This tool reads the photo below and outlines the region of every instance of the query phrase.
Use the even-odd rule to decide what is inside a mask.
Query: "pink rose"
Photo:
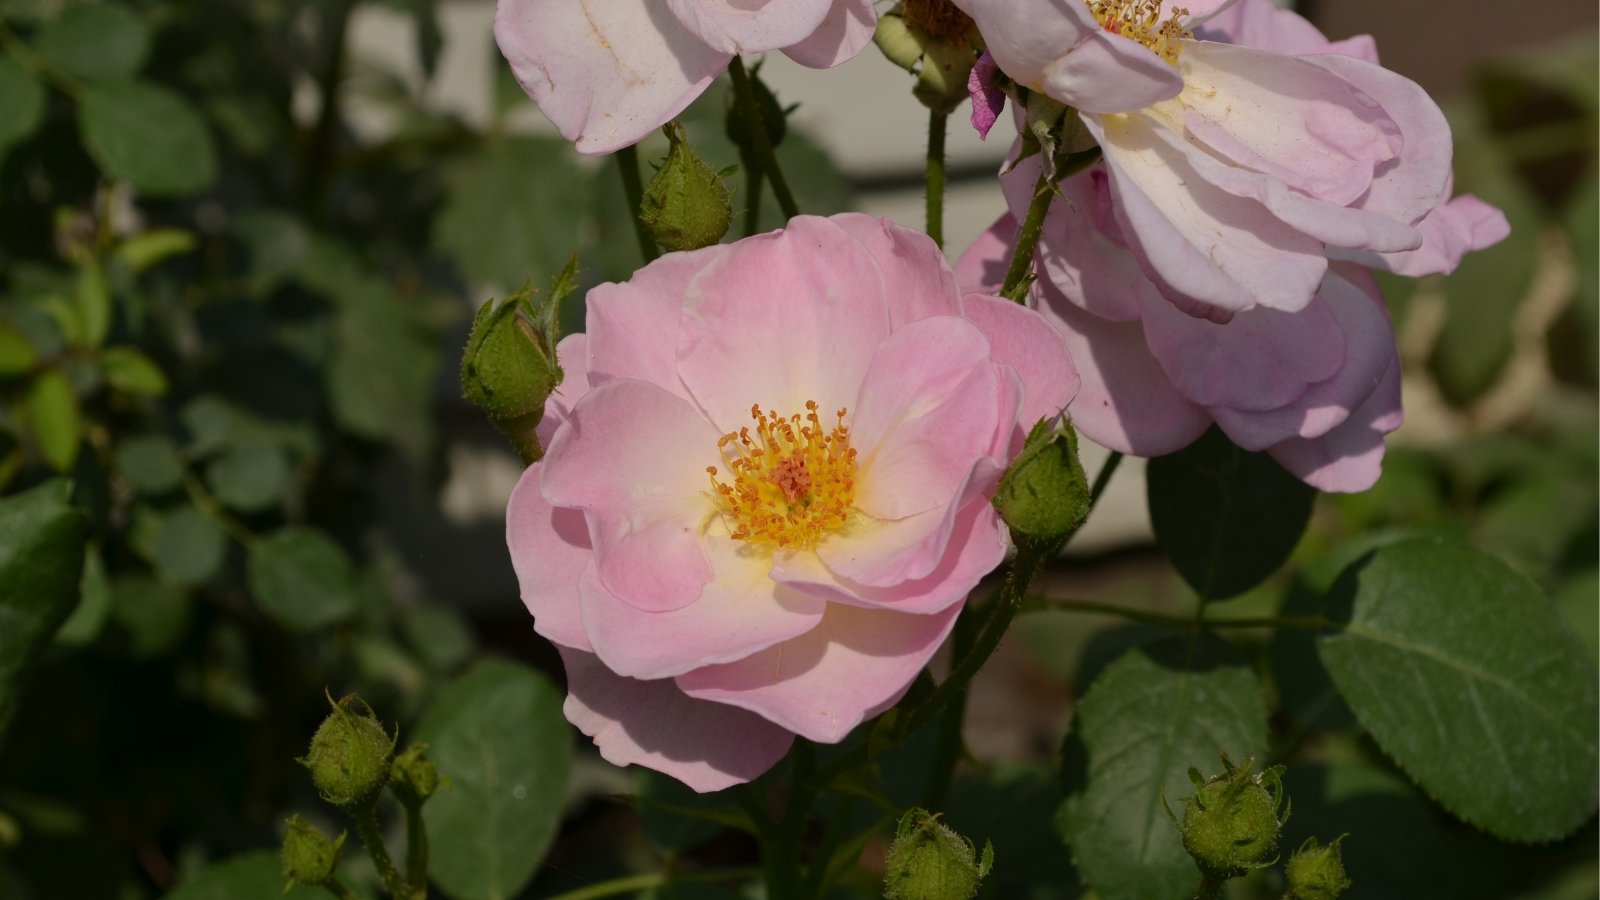
[[[1386,308],[1369,271],[1345,262],[1332,265],[1310,303],[1293,313],[1264,308],[1240,312],[1223,324],[1187,315],[1165,300],[1154,284],[1145,278],[1110,220],[1100,232],[1091,221],[1109,203],[1106,173],[1096,169],[1061,184],[1070,205],[1056,204],[1046,230],[1074,233],[1072,257],[1036,256],[1040,277],[1033,290],[1034,302],[1066,340],[1083,381],[1067,412],[1080,433],[1103,446],[1137,456],[1161,456],[1189,445],[1214,422],[1243,449],[1268,451],[1291,473],[1323,491],[1350,492],[1368,489],[1380,475],[1385,435],[1401,425],[1398,358]],[[955,270],[965,288],[986,289],[1002,278],[1017,226],[1008,214],[964,253]],[[1023,166],[1009,184],[1038,177],[1036,162]]]
[[[494,30],[497,42],[522,87],[581,154],[604,154],[632,144],[680,113],[725,69],[734,55],[780,50],[801,64],[815,68],[833,67],[853,57],[871,39],[877,18],[871,0],[499,0]]]
[[[844,215],[794,218],[787,229],[704,250],[666,255],[621,284],[600,285],[588,294],[587,333],[566,338],[558,348],[567,379],[549,402],[540,430],[549,454],[525,473],[509,501],[508,545],[536,631],[557,645],[568,669],[567,716],[616,764],[640,764],[669,774],[704,792],[755,778],[783,756],[795,735],[832,743],[898,700],[947,634],[968,592],[1005,554],[1005,532],[989,500],[999,475],[1035,420],[1060,413],[1078,386],[1063,340],[1036,313],[994,297],[961,294],[953,273],[929,238],[885,220]]]
[[[999,68],[1018,84],[1072,106],[1103,151],[1111,214],[1141,271],[1165,299],[1192,314],[1218,322],[1259,307],[1294,314],[1311,304],[1329,272],[1329,255],[1371,259],[1412,252],[1424,247],[1424,220],[1449,199],[1451,144],[1450,130],[1436,104],[1414,83],[1360,56],[1370,44],[1333,45],[1298,17],[1263,0],[1180,4],[1150,0],[957,0],[977,23]]]

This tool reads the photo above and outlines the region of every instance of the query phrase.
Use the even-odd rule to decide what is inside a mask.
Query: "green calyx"
[[[968,78],[982,48],[980,37],[971,19],[947,0],[905,0],[880,18],[874,34],[874,42],[889,60],[918,78],[912,92],[926,107],[948,114],[968,98]]]
[[[972,842],[938,821],[938,815],[913,807],[905,813],[898,824],[896,837],[885,859],[884,897],[888,900],[969,900],[976,895],[983,879],[991,870],[993,862],[993,845],[986,842],[981,858],[976,856]]]
[[[293,885],[318,886],[332,880],[337,860],[347,836],[342,832],[337,839],[331,839],[296,813],[288,819],[286,832],[281,850],[281,861],[284,874]]]
[[[557,278],[550,292],[543,294],[525,285],[522,290],[501,302],[487,301],[478,309],[461,365],[461,377],[465,398],[483,409],[488,418],[510,437],[526,463],[537,461],[544,454],[535,433],[547,400],[563,380],[555,349],[559,338],[558,313],[561,300],[576,289],[576,255]]]
[[[1079,458],[1076,433],[1070,424],[1064,424],[1060,432],[1053,431],[1052,420],[1045,419],[1035,424],[1028,436],[1023,449],[1002,477],[993,500],[994,505],[1017,541],[1045,544],[1063,539],[1081,525],[1089,512],[1090,488]]]
[[[646,188],[638,213],[651,236],[662,249],[669,251],[695,250],[718,243],[729,228],[732,218],[732,195],[719,174],[697,156],[688,144],[682,126],[674,120],[663,128],[669,140],[669,153]]]
[[[1327,845],[1320,844],[1315,837],[1309,838],[1291,857],[1286,868],[1288,887],[1287,898],[1294,900],[1334,900],[1352,885],[1343,865],[1340,847],[1344,835]]]
[[[1187,802],[1180,827],[1183,845],[1203,870],[1225,877],[1232,877],[1251,869],[1266,867],[1275,862],[1278,835],[1288,815],[1281,783],[1282,766],[1275,766],[1258,773],[1252,773],[1253,759],[1247,758],[1242,766],[1237,767],[1223,754],[1224,773],[1205,780],[1196,769],[1190,769],[1189,776],[1197,791]]]
[[[328,802],[346,809],[365,807],[371,803],[390,780],[395,742],[366,704],[353,694],[336,701],[330,700],[333,709],[313,736],[307,756],[300,761],[307,768],[320,795]],[[358,713],[354,707],[359,703],[363,709]]]

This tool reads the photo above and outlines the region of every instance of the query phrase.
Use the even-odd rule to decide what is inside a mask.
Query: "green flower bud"
[[[640,218],[657,244],[667,251],[685,251],[703,248],[718,243],[730,226],[732,218],[732,195],[717,172],[696,156],[686,141],[682,126],[674,120],[664,127],[670,145],[668,155],[645,190],[639,210]]]
[[[749,78],[758,113],[771,147],[775,150],[787,135],[787,113],[792,110],[785,110],[759,76],[760,63],[750,69]],[[754,138],[750,131],[750,124],[744,115],[735,93],[730,92],[728,96],[728,108],[725,120],[725,130],[727,138],[740,149],[741,157],[745,159],[753,158],[756,154]]]
[[[948,114],[968,98],[968,78],[981,50],[981,39],[972,20],[949,0],[904,0],[894,9],[880,17],[874,36],[875,43],[890,61],[918,77],[912,92],[927,108]]]
[[[1287,865],[1288,897],[1294,900],[1334,900],[1352,885],[1342,863],[1340,844],[1345,836],[1341,836],[1328,845],[1321,845],[1314,836],[1309,838],[1291,857]]]
[[[1189,776],[1196,788],[1196,794],[1188,801],[1181,826],[1183,846],[1203,870],[1228,876],[1271,865],[1276,859],[1277,837],[1288,812],[1284,809],[1280,767],[1272,767],[1258,774],[1252,773],[1253,759],[1247,759],[1242,767],[1236,767],[1223,755],[1224,773],[1206,781],[1196,769],[1190,769]]]
[[[440,778],[435,764],[424,755],[427,744],[417,744],[395,758],[391,774],[391,789],[402,803],[409,806],[419,805],[431,797],[440,786]]]
[[[288,829],[281,848],[281,861],[284,874],[293,885],[319,886],[332,880],[336,863],[347,836],[342,832],[337,839],[331,839],[296,813],[287,820]]]
[[[487,301],[477,312],[460,367],[465,398],[482,408],[490,420],[509,436],[526,463],[537,461],[543,454],[536,433],[548,397],[559,385],[563,376],[554,351],[558,338],[557,315],[561,300],[576,288],[576,260],[572,257],[549,294],[542,296],[525,285],[521,291],[501,302]]]
[[[1031,430],[1023,449],[1002,477],[993,502],[1018,543],[1048,544],[1062,539],[1076,529],[1088,515],[1090,492],[1085,473],[1079,460],[1076,433],[1069,423],[1058,433],[1052,433],[1051,420],[1041,420]]]
[[[898,825],[896,837],[887,855],[885,864],[884,897],[888,900],[969,900],[977,894],[982,880],[989,873],[993,863],[993,846],[986,842],[981,859],[976,859],[972,842],[938,821],[938,815],[914,807],[905,813]]]
[[[324,800],[344,808],[361,807],[371,803],[390,779],[395,742],[365,703],[351,695],[334,702],[329,698],[333,709],[313,736],[307,756],[301,761],[310,771],[314,783]],[[352,707],[359,702],[365,710],[358,714]]]

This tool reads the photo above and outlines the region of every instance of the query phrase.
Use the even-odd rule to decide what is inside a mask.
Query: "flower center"
[[[967,34],[974,26],[973,21],[949,0],[904,0],[901,9],[901,17],[924,32],[936,38],[951,40]]]
[[[750,409],[756,425],[722,436],[717,446],[731,483],[720,482],[718,466],[707,467],[718,508],[729,523],[732,539],[781,548],[814,546],[827,533],[843,525],[851,516],[857,467],[855,450],[850,447],[849,430],[844,424],[846,409],[839,409],[832,429],[823,427],[815,400],[806,402],[806,413],[782,418],[774,411],[763,412],[757,404]]]
[[[1159,55],[1170,64],[1176,66],[1181,48],[1180,41],[1192,38],[1193,34],[1180,27],[1179,20],[1188,15],[1188,10],[1176,8],[1165,22],[1161,21],[1161,0],[1085,0],[1086,4],[1105,30],[1134,40]]]

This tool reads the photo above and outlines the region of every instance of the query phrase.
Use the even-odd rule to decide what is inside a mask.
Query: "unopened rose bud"
[[[414,745],[394,759],[391,776],[391,789],[402,803],[410,806],[419,805],[429,799],[438,788],[440,780],[436,765],[425,756],[426,745]]]
[[[885,862],[884,897],[888,900],[969,900],[976,895],[983,879],[989,873],[993,863],[993,846],[986,842],[981,859],[977,858],[971,841],[939,822],[938,816],[914,807],[903,816]]]
[[[364,702],[352,695],[335,702],[330,699],[333,709],[313,736],[307,755],[301,762],[309,769],[313,782],[324,800],[344,808],[361,807],[371,802],[389,781],[394,753],[394,741]],[[359,702],[365,710],[359,713],[352,707]]]
[[[1286,868],[1290,900],[1336,900],[1351,884],[1342,862],[1340,846],[1343,835],[1328,845],[1321,845],[1314,836],[1310,838],[1291,857]]]
[[[776,149],[787,135],[787,112],[761,78],[758,65],[751,68],[749,77],[757,111],[771,147]],[[736,98],[730,93],[725,123],[725,130],[727,138],[740,149],[741,157],[748,159],[756,155],[756,146],[754,137],[750,130],[750,124]]]
[[[525,286],[520,292],[498,303],[490,299],[478,310],[462,360],[461,379],[466,399],[483,409],[489,420],[509,436],[524,461],[532,464],[544,455],[536,434],[548,396],[559,386],[563,376],[556,357],[557,314],[561,298],[574,288],[577,257],[573,257],[549,294],[542,296]]]
[[[1287,815],[1280,815],[1283,805],[1281,767],[1272,767],[1258,774],[1252,772],[1253,759],[1246,759],[1242,766],[1236,767],[1223,755],[1224,773],[1205,781],[1195,768],[1188,773],[1197,793],[1188,801],[1181,826],[1183,846],[1203,870],[1227,876],[1270,865],[1275,859],[1278,834]]]
[[[666,251],[695,250],[718,243],[729,228],[732,218],[732,196],[719,174],[697,156],[687,142],[682,126],[673,120],[664,129],[669,140],[669,153],[643,194],[639,212],[640,218],[657,244]]]
[[[912,92],[926,107],[947,114],[968,98],[968,78],[981,50],[981,39],[972,20],[949,0],[906,0],[880,18],[874,36],[875,43],[889,60],[918,77]]]
[[[293,885],[314,887],[322,885],[332,880],[337,859],[347,837],[342,832],[337,839],[331,839],[297,814],[289,818],[280,856],[284,874]]]
[[[1017,541],[1045,545],[1062,539],[1076,529],[1088,515],[1090,491],[1084,471],[1079,460],[1076,433],[1069,423],[1059,433],[1053,432],[1050,420],[1041,420],[1030,432],[1023,449],[1002,477],[992,501]]]

